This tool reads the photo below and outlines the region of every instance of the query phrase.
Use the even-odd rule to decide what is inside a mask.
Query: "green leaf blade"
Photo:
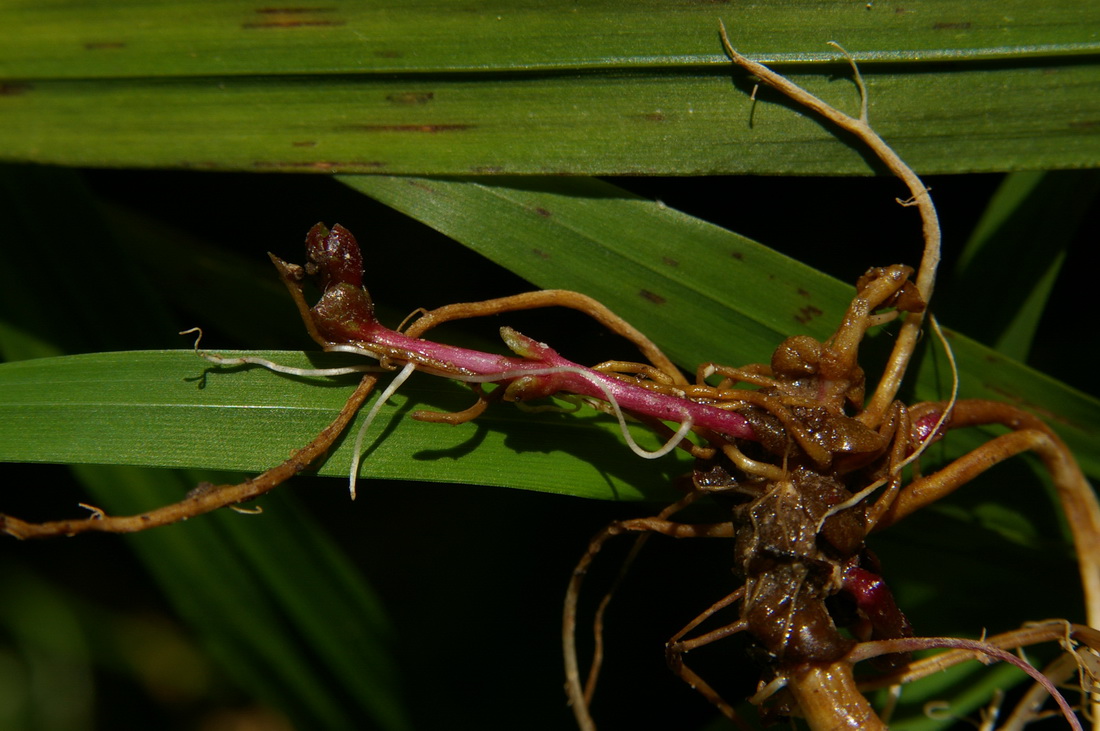
[[[755,107],[729,87],[733,77],[746,93],[751,87],[721,56],[713,8],[600,1],[586,7],[442,2],[350,8],[258,8],[237,2],[208,5],[141,3],[122,9],[12,6],[0,11],[0,77],[5,77],[0,106],[7,133],[0,138],[0,160],[87,166],[434,175],[502,174],[866,174],[874,168],[819,124],[765,93]],[[836,100],[834,76],[848,76],[847,65],[825,42],[840,40],[863,64],[877,126],[920,173],[1100,166],[1100,143],[1092,131],[1100,114],[1100,55],[1095,16],[1083,1],[1052,9],[1015,1],[1010,8],[935,0],[908,14],[855,4],[831,6],[794,0],[748,8],[725,20],[742,52],[773,64],[815,93]],[[963,111],[953,101],[968,99]]]
[[[0,159],[86,166],[164,167],[215,170],[461,175],[474,174],[865,174],[874,168],[818,121],[794,113],[766,92],[756,106],[729,84],[730,68],[718,67],[681,74],[658,71],[572,75],[465,78],[239,78],[33,82],[0,99],[8,133],[0,143]],[[1078,64],[1061,67],[1038,66],[992,73],[986,70],[864,73],[871,94],[871,114],[884,137],[921,173],[1076,167],[1100,164],[1100,144],[1090,130],[1100,111],[1100,65]],[[823,74],[793,74],[792,80],[854,112],[858,101],[850,84],[837,85]],[[965,115],[939,100],[968,97]]]
[[[926,0],[918,9],[891,8],[875,3],[824,4],[805,0],[787,0],[723,10],[705,5],[593,0],[585,4],[440,0],[305,7],[265,7],[236,0],[210,4],[189,0],[175,3],[139,2],[124,5],[12,2],[0,9],[0,28],[10,29],[0,61],[0,75],[12,78],[82,78],[272,74],[397,73],[699,65],[724,60],[716,46],[717,21],[721,17],[745,53],[763,53],[762,62],[819,61],[831,57],[822,44],[829,40],[841,41],[862,60],[955,59],[1094,53],[1100,46],[1095,40],[1100,25],[1087,0],[1040,6],[1025,0],[1008,0],[995,5]]]
[[[289,378],[257,368],[216,369],[186,351],[146,351],[62,357],[0,364],[0,460],[202,468],[258,473],[280,463],[333,420],[350,392],[349,381]],[[408,384],[383,413],[360,473],[363,478],[415,479],[495,485],[610,499],[656,498],[679,469],[677,459],[656,468],[639,460],[614,459],[621,437],[615,420],[597,415],[529,417],[502,406],[473,424],[450,427],[407,419],[409,407],[462,408],[470,397],[464,389],[426,378],[419,384]],[[355,432],[366,416],[361,414],[317,474],[342,477],[348,474]],[[250,353],[299,368],[347,360],[299,353],[262,351]],[[453,462],[477,447],[477,455],[456,472]],[[655,439],[641,430],[636,437],[645,444]]]

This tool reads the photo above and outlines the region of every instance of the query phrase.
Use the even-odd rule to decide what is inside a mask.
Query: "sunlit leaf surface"
[[[742,52],[777,64],[799,84],[854,111],[858,104],[846,63],[825,42],[839,41],[862,63],[878,128],[921,173],[1074,167],[1100,162],[1095,125],[1100,116],[1100,55],[1096,15],[1085,0],[1060,5],[923,2],[912,8],[855,3],[777,2],[739,8],[605,1],[579,5],[446,2],[311,7],[260,7],[245,3],[142,3],[126,6],[15,3],[0,9],[1,159],[92,166],[168,167],[211,170],[433,174],[561,174],[868,173],[868,162],[836,140],[830,131],[765,91],[754,106],[746,98],[753,85],[721,56],[716,24],[721,17]]]

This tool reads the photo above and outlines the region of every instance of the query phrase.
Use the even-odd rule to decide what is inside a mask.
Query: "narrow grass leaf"
[[[289,378],[257,368],[218,368],[201,361],[190,350],[92,354],[0,364],[0,460],[182,467],[198,466],[255,473],[276,465],[307,442],[336,416],[355,381],[354,377],[331,380]],[[494,409],[477,422],[450,428],[406,418],[411,407],[451,410],[467,406],[471,397],[467,389],[426,377],[402,389],[375,425],[361,473],[364,477],[431,480],[507,486],[613,499],[635,499],[669,482],[678,469],[676,459],[655,467],[641,460],[621,459],[617,423],[595,413],[527,415],[509,407]],[[250,353],[296,367],[324,366],[349,361],[300,353],[259,351]],[[353,440],[345,437],[317,472],[328,476],[347,476]],[[638,440],[655,448],[656,439],[640,430]],[[363,418],[361,414],[346,434],[354,435]],[[455,461],[466,456],[462,471],[454,468]]]
[[[829,57],[821,43],[830,39],[844,42],[862,60],[900,61],[913,59],[954,60],[971,57],[986,59],[1094,53],[1100,22],[1084,0],[1043,8],[1025,0],[1007,0],[994,6],[927,0],[916,10],[867,3],[823,4],[805,0],[783,0],[731,9],[698,4],[591,0],[580,6],[564,2],[518,3],[505,0],[420,0],[414,3],[397,0],[343,6],[273,7],[237,0],[227,0],[213,5],[195,0],[167,3],[150,0],[118,6],[53,2],[11,2],[0,8],[0,28],[7,28],[0,73],[10,78],[74,78],[361,73],[403,73],[686,65],[722,60],[714,41],[718,17],[722,19],[749,53],[768,52],[763,61],[813,61]]]
[[[1100,113],[1100,72],[1096,14],[1081,0],[1052,8],[1015,0],[1007,7],[930,0],[913,12],[887,10],[872,3],[831,5],[795,0],[719,12],[704,4],[674,5],[603,0],[579,8],[564,4],[467,3],[441,1],[347,7],[258,7],[237,1],[217,4],[138,2],[122,8],[93,5],[10,3],[0,10],[1,160],[88,166],[164,167],[211,170],[433,174],[692,174],[729,173],[865,174],[874,168],[819,124],[765,91],[755,106],[746,98],[754,83],[733,70],[720,51],[716,26],[721,16],[741,50],[765,62],[783,63],[792,80],[827,98],[854,97],[846,64],[826,42],[841,41],[861,62],[872,98],[872,118],[902,156],[922,173],[1077,167],[1100,164],[1100,143],[1092,132]]]
[[[724,64],[682,71],[660,69],[490,77],[247,77],[162,79],[46,80],[28,83],[0,96],[6,133],[0,140],[0,160],[96,167],[168,168],[265,172],[429,174],[866,174],[876,169],[819,122],[765,91],[755,105],[748,100],[753,83]],[[1100,112],[1100,65],[1036,63],[1025,67],[896,70],[892,67],[864,69],[877,127],[907,161],[922,174],[1068,167],[1100,164],[1100,144],[1090,131]],[[844,61],[817,71],[788,73],[794,82],[854,112],[859,104]],[[944,100],[967,99],[965,115]]]

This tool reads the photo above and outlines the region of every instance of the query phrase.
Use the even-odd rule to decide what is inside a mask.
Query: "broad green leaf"
[[[524,277],[538,287],[574,289],[596,297],[641,329],[687,369],[703,361],[740,362],[768,360],[779,339],[795,331],[824,338],[831,334],[851,298],[852,288],[753,241],[603,181],[592,179],[525,178],[427,179],[380,176],[341,176],[340,181],[434,228]]]
[[[755,106],[745,98],[753,85],[721,56],[716,27],[721,15],[741,50],[765,61],[798,63],[783,70],[815,93],[857,107],[847,67],[824,43],[840,40],[862,60],[878,129],[917,170],[926,173],[1100,165],[1100,144],[1091,132],[1100,111],[1100,45],[1095,41],[1096,16],[1082,0],[1053,9],[1018,1],[1010,7],[938,1],[904,13],[861,3],[831,6],[802,2],[768,4],[730,14],[704,5],[667,6],[607,0],[582,8],[566,5],[446,2],[359,8],[257,8],[237,3],[198,6],[140,3],[127,7],[11,4],[0,19],[0,72],[5,79],[0,109],[6,132],[0,139],[0,159],[92,166],[168,167],[209,170],[439,174],[686,174],[737,173],[865,174],[874,168],[834,138],[831,131],[765,92]]]
[[[822,60],[831,56],[821,47],[824,40],[842,41],[862,60],[893,61],[916,59],[954,60],[969,56],[991,59],[1054,56],[1097,52],[1100,23],[1086,0],[1041,7],[1025,0],[1008,0],[995,5],[928,0],[908,9],[868,3],[824,4],[801,0],[783,0],[726,8],[698,4],[593,0],[586,3],[434,0],[410,2],[397,0],[340,6],[266,7],[236,0],[210,4],[196,1],[68,4],[59,0],[21,1],[0,8],[0,27],[9,28],[0,73],[10,78],[88,78],[150,76],[351,73],[407,73],[683,65],[721,60],[713,41],[718,17],[730,27],[748,52],[767,51],[764,62]]]
[[[280,463],[332,421],[356,380],[289,378],[257,368],[217,368],[197,358],[191,350],[92,354],[0,364],[0,460],[206,468],[259,472]],[[532,416],[506,406],[475,422],[454,427],[415,421],[407,416],[413,408],[463,409],[473,398],[465,389],[427,377],[402,389],[374,426],[361,474],[367,477],[413,479],[497,485],[607,498],[667,497],[660,491],[682,467],[673,459],[656,466],[624,456],[616,423],[592,413]],[[291,352],[251,353],[294,367],[346,365],[348,360]],[[347,476],[354,438],[345,438],[320,469],[320,475]],[[637,439],[656,448],[655,439],[641,431]],[[347,431],[353,436],[364,414]],[[459,458],[464,469],[454,469]]]
[[[691,71],[652,70],[491,78],[230,77],[225,79],[43,80],[19,86],[0,98],[6,133],[0,141],[0,159],[83,166],[162,167],[266,172],[428,174],[864,174],[875,170],[816,120],[792,111],[771,93],[761,92],[755,105],[747,99],[752,85],[725,65]],[[911,73],[865,70],[873,116],[880,133],[922,174],[1098,165],[1100,149],[1090,129],[1100,110],[1100,65],[1076,64],[1056,67],[1035,66],[995,73],[983,68]],[[858,99],[840,64],[815,74],[791,73],[793,81],[855,113]],[[942,102],[966,98],[965,114]]]

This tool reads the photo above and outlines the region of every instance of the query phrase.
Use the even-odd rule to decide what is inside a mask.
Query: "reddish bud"
[[[915,421],[912,426],[912,435],[914,443],[914,448],[923,443],[940,439],[946,431],[947,424],[940,425],[937,431],[937,425],[942,415],[942,412],[933,412],[925,414]]]
[[[306,249],[308,258],[312,265],[308,271],[320,275],[323,292],[338,284],[350,284],[357,288],[362,286],[363,272],[363,261],[357,241],[350,231],[337,224],[330,230],[320,222],[311,228],[306,238]]]

